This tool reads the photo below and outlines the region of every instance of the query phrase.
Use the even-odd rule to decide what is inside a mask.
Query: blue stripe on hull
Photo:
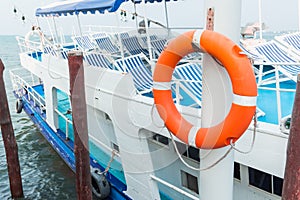
[[[73,142],[68,140],[69,145],[65,143],[64,139],[62,139],[61,134],[56,134],[43,119],[31,106],[28,102],[27,99],[23,99],[24,104],[23,107],[24,110],[34,123],[40,130],[43,136],[71,169],[75,172],[75,157],[73,151]],[[110,199],[131,199],[122,192],[127,189],[126,185],[119,180],[108,172],[106,177],[111,184],[111,189]],[[94,157],[90,156],[90,163],[93,168],[97,168],[102,171],[106,168],[96,163],[95,163],[93,158]]]

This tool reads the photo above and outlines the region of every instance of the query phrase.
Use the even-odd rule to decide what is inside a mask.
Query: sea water
[[[9,70],[20,68],[20,62],[18,54],[19,50],[15,36],[0,36],[0,57],[5,66],[4,74],[4,78],[11,116],[12,121],[17,142],[23,187],[25,199],[41,199],[45,200],[52,199],[76,199],[75,178],[74,174],[63,161],[42,136],[39,131],[24,112],[17,114],[15,108],[16,99],[13,95],[11,82],[9,76]],[[2,136],[0,133],[0,200],[11,199],[7,168],[6,159]]]

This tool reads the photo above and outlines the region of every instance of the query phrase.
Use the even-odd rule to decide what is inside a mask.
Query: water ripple
[[[46,141],[24,112],[18,115],[15,111],[15,103],[16,101],[13,95],[11,83],[9,79],[8,71],[12,69],[20,66],[19,58],[17,53],[18,49],[14,36],[0,36],[0,57],[5,65],[4,78],[12,121],[17,142],[21,171],[24,194],[26,196],[22,199],[25,200],[65,199],[76,199],[75,181],[75,177],[73,173]],[[5,153],[1,133],[0,136],[0,199],[3,200],[11,199],[8,177]]]

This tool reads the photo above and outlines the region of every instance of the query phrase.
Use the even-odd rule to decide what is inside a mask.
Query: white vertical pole
[[[278,66],[276,65],[275,64],[275,69],[276,85],[276,93],[277,107],[277,112],[278,120],[277,122],[279,126],[280,124],[282,115],[281,110],[281,106],[280,93],[280,89],[279,74]]]
[[[124,62],[125,54],[124,56],[125,47],[124,49],[123,44],[121,36],[120,32],[121,33],[124,31],[121,28],[120,22],[119,21],[118,14],[119,13],[115,12],[115,16],[118,30],[117,29],[118,35],[117,33],[118,41],[120,46],[121,52],[122,66],[122,70],[125,71],[126,71],[126,67]]]
[[[145,12],[144,17],[145,27],[147,39],[147,42],[149,54],[149,58],[152,63],[153,59],[153,58],[151,45],[149,33],[148,20],[146,5],[146,0],[143,1],[144,10],[144,14]],[[153,68],[153,64],[151,65],[152,67],[152,71],[154,71]]]
[[[57,43],[59,43],[58,34],[57,28],[54,16],[52,16],[52,17],[54,28],[56,40]],[[62,42],[61,40],[60,42]]]
[[[260,35],[260,40],[262,40],[262,4],[261,0],[258,0],[258,5],[259,3],[258,7],[259,15],[259,21]]]
[[[167,29],[168,33],[168,37],[170,34],[169,22],[168,15],[168,10],[166,0],[164,0],[164,4],[165,16]]]
[[[82,36],[82,29],[79,16],[79,13],[76,15],[79,29],[80,36]]]
[[[228,95],[228,93],[232,93],[232,86],[228,75],[224,68],[217,63],[208,55],[204,53],[203,60],[203,79],[202,116],[201,127],[207,127],[214,126],[222,121],[228,113],[232,102],[232,95]],[[233,200],[233,177],[234,153],[232,150],[221,162],[207,170],[200,172],[199,188],[201,200]],[[241,13],[241,0],[205,0],[205,7],[206,13],[209,8],[214,9],[213,30],[228,37],[235,42],[238,43],[240,37]],[[210,166],[218,160],[228,151],[230,147],[225,147],[213,150],[200,150],[201,159],[200,163],[202,169]],[[217,93],[216,91],[222,91]]]
[[[260,85],[262,80],[263,72],[264,65],[259,65],[259,69],[258,80],[258,85]]]

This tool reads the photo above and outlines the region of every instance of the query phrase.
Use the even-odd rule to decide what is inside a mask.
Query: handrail
[[[24,52],[40,52],[42,50],[41,47],[42,43],[41,42],[29,41],[31,40],[25,41],[27,40],[23,37],[17,36],[16,38],[18,42],[18,46],[20,47],[20,51],[23,53]]]
[[[38,103],[44,106],[45,106],[44,98],[38,93],[24,80],[19,76],[14,74],[11,72],[10,72],[14,79],[16,79],[17,83],[21,83],[21,85],[26,86],[26,87],[27,88],[23,87],[28,93],[35,94],[31,97],[35,98],[33,99],[39,102]]]
[[[43,97],[38,93],[24,80],[19,76],[15,74],[11,71],[10,70],[10,75],[12,79],[15,84],[14,85],[14,89],[17,93],[19,89],[25,89],[28,95],[28,98],[30,101],[32,97],[33,99],[34,105],[38,104],[39,108],[40,106],[41,114],[46,108],[45,101]],[[19,93],[18,96],[21,96]]]
[[[279,88],[279,91],[282,92],[296,92],[296,89],[289,89]],[[276,88],[273,88],[260,86],[257,88],[260,89],[265,90],[276,91]]]
[[[69,139],[69,134],[68,127],[69,123],[71,125],[73,125],[73,122],[65,116],[62,114],[64,113],[62,113],[56,108],[55,107],[55,112],[66,121],[66,130],[65,135],[66,133],[66,139]]]
[[[199,200],[200,198],[201,197],[197,197],[177,187],[157,177],[153,175],[150,175],[150,178],[170,188],[194,200]]]
[[[13,85],[14,88],[13,88],[17,93],[19,90],[20,89],[25,89],[28,95],[28,96],[29,101],[32,97],[33,99],[34,105],[38,104],[40,108],[41,112],[43,112],[44,109],[46,109],[45,101],[43,97],[38,93],[24,80],[19,76],[13,73],[11,69],[10,73],[11,79],[12,79],[14,84]],[[73,122],[66,117],[57,109],[54,111],[66,121],[66,139],[69,139],[69,135],[68,126],[70,123],[72,126]],[[23,96],[20,94],[18,94],[18,96]]]
[[[253,64],[258,65],[300,65],[300,62],[256,62]]]

